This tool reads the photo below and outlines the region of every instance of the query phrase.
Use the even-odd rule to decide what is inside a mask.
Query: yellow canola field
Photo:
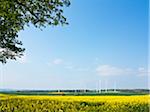
[[[0,112],[149,112],[150,98],[150,96],[149,95],[137,96],[14,96],[0,95]]]
[[[137,102],[148,103],[149,100],[150,102],[150,95],[133,96],[27,96],[23,95],[15,96],[9,95],[11,96],[7,95],[3,95],[5,99],[8,98],[16,98],[14,99],[18,98],[25,99],[42,100],[46,100],[44,99],[51,100],[66,101],[80,101],[95,102],[99,102],[103,101],[110,102]]]

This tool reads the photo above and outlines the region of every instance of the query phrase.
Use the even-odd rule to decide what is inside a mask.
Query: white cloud
[[[143,67],[139,67],[138,70],[139,77],[140,76],[144,76],[149,75],[150,71],[149,71]]]
[[[58,65],[63,64],[63,60],[59,58],[56,59],[52,61],[54,62],[51,62],[55,65]]]
[[[134,75],[132,74],[139,76],[147,76],[150,72],[148,72],[148,70],[146,68],[142,67],[136,68],[138,69],[126,68],[122,68],[109,65],[101,65],[97,67],[96,70],[97,74],[101,75],[102,76],[108,76],[123,75]]]
[[[128,68],[121,68],[109,65],[101,65],[96,68],[96,72],[100,75],[105,76],[109,76],[120,75],[124,75],[128,74],[133,73],[133,70]]]
[[[72,64],[67,62],[60,58],[56,58],[47,63],[47,65],[52,67],[53,66],[58,65],[62,65],[60,66],[66,69],[74,69],[74,66]]]
[[[117,75],[121,73],[123,71],[121,69],[114,67],[113,67],[109,65],[101,65],[99,66],[98,66],[96,70],[99,75],[107,76],[110,75]]]
[[[138,70],[140,72],[145,72],[145,68],[143,67],[139,67]]]

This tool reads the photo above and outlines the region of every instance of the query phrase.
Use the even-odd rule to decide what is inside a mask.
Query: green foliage
[[[31,24],[38,28],[46,27],[48,25],[53,25],[53,26],[69,24],[68,23],[63,15],[63,9],[64,7],[68,7],[70,5],[70,1],[68,0],[0,0],[0,62],[5,63],[7,62],[7,59],[16,59],[16,57],[18,57],[22,56],[25,49],[21,47],[22,43],[22,42],[18,40],[18,32],[21,30],[23,30],[25,25],[29,26]]]

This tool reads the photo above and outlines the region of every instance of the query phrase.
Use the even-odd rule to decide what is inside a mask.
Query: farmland
[[[0,97],[0,112],[149,112],[149,102],[150,98],[149,95],[143,95],[125,96],[39,96],[31,95],[33,96],[25,95],[11,95],[1,94]]]

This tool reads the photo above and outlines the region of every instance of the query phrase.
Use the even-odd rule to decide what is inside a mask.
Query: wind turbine
[[[84,85],[84,93],[86,93],[86,82]]]
[[[106,79],[105,82],[105,92],[107,93],[108,92],[107,83],[108,83]]]
[[[114,83],[114,92],[117,92],[116,87],[116,80]]]
[[[101,87],[101,80],[99,80],[99,86],[98,90],[99,88],[98,92],[101,93],[102,92]]]

